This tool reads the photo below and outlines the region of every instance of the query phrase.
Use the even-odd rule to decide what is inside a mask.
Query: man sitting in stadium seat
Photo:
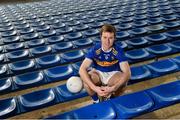
[[[104,24],[106,25],[103,25],[100,31],[101,39],[101,43],[98,43],[89,50],[86,56],[86,57],[81,65],[79,72],[81,79],[83,80],[84,86],[90,96],[91,96],[95,103],[99,102],[100,101],[98,97],[98,96],[102,98],[108,99],[113,96],[113,97],[121,95],[125,90],[127,83],[131,76],[131,73],[129,65],[123,51],[119,46],[114,43],[115,42],[116,34],[116,30],[114,26],[108,24]]]

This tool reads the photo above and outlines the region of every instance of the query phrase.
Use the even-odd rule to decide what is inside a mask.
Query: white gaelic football
[[[77,93],[81,91],[83,87],[83,84],[81,79],[79,78],[81,77],[73,76],[71,77],[67,80],[66,85],[67,89],[72,93]]]

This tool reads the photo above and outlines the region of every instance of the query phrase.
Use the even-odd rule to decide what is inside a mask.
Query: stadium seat
[[[180,51],[180,40],[176,41],[170,42],[167,44],[173,48],[178,49],[176,50]]]
[[[76,72],[77,74],[79,71],[79,69],[82,63],[82,61],[78,61],[80,62],[73,63],[72,65],[74,69]]]
[[[0,27],[0,30],[1,32],[10,31],[14,30],[14,27],[12,26],[8,26],[4,27]]]
[[[93,41],[90,39],[78,39],[80,40],[73,41],[73,43],[77,48],[90,46],[93,45]]]
[[[145,49],[151,53],[152,53],[158,56],[171,54],[175,52],[171,47],[166,44],[158,44],[160,45],[155,45],[145,48]]]
[[[58,101],[55,94],[53,89],[43,89],[45,90],[34,91],[36,92],[26,93],[28,94],[18,96],[19,103],[22,114],[24,112],[30,111],[35,109],[39,109],[40,108],[49,106],[54,104],[58,102]]]
[[[77,20],[73,20],[65,22],[66,25],[69,26],[76,26],[80,24],[81,23]]]
[[[147,17],[152,18],[156,18],[160,16],[160,13],[158,12],[152,12],[151,14],[151,12],[147,14]]]
[[[133,28],[132,27],[132,25],[127,23],[123,23],[116,26],[117,31],[126,30]]]
[[[77,31],[81,31],[85,30],[89,28],[89,26],[85,24],[82,24],[74,26],[74,29]]]
[[[51,26],[55,29],[57,29],[62,28],[66,26],[65,23],[59,22],[60,23],[56,23]]]
[[[6,44],[18,42],[20,41],[20,37],[18,36],[12,36],[10,37],[6,37],[2,39],[4,41],[2,42]]]
[[[154,24],[158,24],[162,22],[162,19],[160,18],[148,18],[148,23],[152,25]]]
[[[45,75],[48,81],[48,82],[59,81],[67,79],[75,74],[71,65],[66,65],[64,66],[59,66],[51,68],[44,70]]]
[[[133,21],[133,18],[131,17],[123,17],[125,18],[121,18],[120,21],[120,22],[125,23],[129,23]]]
[[[6,59],[4,54],[0,54],[0,61],[1,63],[5,62],[5,58]]]
[[[53,44],[51,43],[56,43],[64,41],[64,37],[62,36],[50,36],[52,37],[47,37],[46,39],[48,43]]]
[[[43,25],[41,26],[32,27],[38,32],[50,30],[50,26],[46,25]]]
[[[69,33],[65,35],[65,38],[69,40],[70,41],[82,38],[82,34],[79,32],[71,32],[73,33]]]
[[[133,63],[137,62],[142,61],[153,58],[154,56],[155,58],[155,56],[151,54],[146,50],[143,48],[139,48],[141,49],[137,49],[131,50],[126,52],[125,55],[128,59],[129,62],[132,63]]]
[[[136,28],[143,27],[148,25],[147,21],[143,20],[139,21],[134,21],[132,25],[135,29]]]
[[[174,15],[165,15],[167,16],[163,16],[162,19],[163,20],[167,22],[169,21],[173,21],[176,20],[176,16]]]
[[[19,50],[25,48],[25,46],[23,42],[19,43],[14,43],[6,45],[5,48],[8,52],[11,51]]]
[[[40,67],[41,68],[45,68],[53,66],[60,65],[61,63],[61,59],[59,55],[54,54],[52,55],[48,55],[37,58],[36,57],[36,62]]]
[[[91,18],[87,18],[80,21],[84,24],[86,24],[93,23],[95,20]]]
[[[45,45],[45,39],[33,39],[35,40],[31,40],[27,42],[26,42],[29,48],[36,47],[43,45]]]
[[[131,84],[139,82],[143,80],[146,80],[152,78],[152,75],[149,69],[144,66],[137,66],[135,67],[131,67],[131,73],[132,73],[129,83]]]
[[[180,101],[180,81],[178,80],[176,81],[160,85],[156,87],[151,88],[145,91],[153,98],[155,104],[154,105],[153,110],[159,109],[167,106],[172,105],[176,103],[179,103]]]
[[[65,34],[73,32],[73,31],[72,27],[62,27],[57,29],[56,28],[56,32],[59,36],[59,34],[62,35],[60,34]]]
[[[8,37],[17,35],[17,31],[15,30],[10,30],[12,31],[7,31],[1,32],[1,36],[4,37]]]
[[[27,59],[29,56],[29,51],[27,50],[17,50],[19,51],[15,51],[6,53],[7,59],[11,61],[11,62],[19,60]]]
[[[8,69],[7,65],[3,64],[5,65],[0,65],[0,77],[5,77],[8,73]]]
[[[128,32],[133,36],[137,36],[142,35],[147,33],[147,30],[143,28],[134,28],[136,29],[132,29]]]
[[[39,37],[38,33],[30,33],[22,35],[23,40],[25,40],[25,41],[39,38]]]
[[[153,26],[148,26],[144,28],[149,32],[155,32],[159,31],[164,30],[164,26],[162,25],[151,25]]]
[[[143,21],[143,22],[140,22],[140,26],[144,26],[144,25],[147,25],[147,22],[143,20],[147,19],[147,16],[142,14],[137,14],[137,15],[135,15],[134,19],[135,19],[136,22],[135,22],[136,25],[138,25],[138,21]],[[146,23],[146,24],[143,24]],[[146,11],[145,11],[146,12]],[[137,22],[137,23],[136,23]]]
[[[151,35],[144,37],[147,41],[155,43],[161,43],[166,42],[167,38],[164,34],[154,34],[152,35]]]
[[[178,57],[172,58],[172,59],[179,67],[179,71],[180,69],[180,56],[176,56]]]
[[[159,77],[159,76],[175,72],[178,70],[178,65],[176,63],[169,59],[166,59],[162,60],[154,62],[151,63],[146,65],[150,70],[151,71],[153,76],[155,77]]]
[[[87,92],[84,90],[86,89],[84,89],[77,93],[73,93],[69,92],[66,86],[66,84],[62,84],[64,85],[61,85],[57,87],[55,87],[56,93],[56,94],[61,102],[64,102],[77,99],[87,96]]]
[[[148,94],[143,91],[138,92],[134,93],[133,93],[121,96],[111,100],[112,103],[115,109],[117,115],[117,119],[126,119],[138,116],[144,113],[145,113],[149,112],[152,108],[154,104],[153,100]]]
[[[103,26],[103,22],[95,22],[87,24],[90,26],[88,27],[95,28],[101,28],[99,27]]]
[[[49,37],[55,35],[56,35],[56,31],[54,30],[47,30],[45,31],[39,32],[42,36],[43,37]]]
[[[179,23],[175,21],[171,22],[168,22],[163,24],[164,27],[168,29],[169,28],[175,28],[180,26],[180,23]]]
[[[68,41],[70,42],[63,42],[52,45],[52,49],[56,51],[57,52],[63,52],[68,50],[72,50],[73,49],[73,45],[72,42]]]
[[[180,30],[174,30],[176,31],[171,31],[163,33],[168,37],[171,38],[171,42],[173,40],[178,40],[180,37]]]
[[[122,32],[117,32],[116,35],[117,40],[123,41],[122,40],[130,37],[130,34],[129,33],[125,31],[120,31]]]
[[[0,107],[1,105],[0,110],[0,118],[3,119],[4,117],[4,119],[11,116],[18,115],[16,114],[20,113],[20,110],[19,110],[16,98],[15,97],[13,98],[4,99],[0,100]]]
[[[42,72],[40,71],[36,72],[32,72],[19,75],[14,76],[13,79],[14,82],[16,87],[19,89],[24,88],[28,88],[34,86],[40,85],[46,82],[45,78],[44,77]]]
[[[99,31],[96,29],[91,29],[83,31],[84,36],[88,37],[92,37],[98,35],[99,35]]]
[[[112,19],[109,19],[105,21],[105,23],[113,25],[116,25],[120,22],[118,20],[114,19],[110,20]]]
[[[125,50],[128,49],[129,46],[128,46],[126,42],[122,41],[117,41],[116,44],[121,47],[121,48]]]
[[[22,35],[25,34],[28,34],[34,32],[34,29],[30,27],[26,28],[22,28],[17,31]]]
[[[24,28],[29,28],[31,26],[27,23],[22,23],[24,24],[17,24],[15,25],[14,23],[15,28],[18,30]]]
[[[47,118],[50,119],[115,119],[116,117],[116,112],[112,106],[110,102],[106,101],[107,102],[102,102],[98,104],[95,104],[83,107],[69,112],[67,112],[63,114],[58,115]]]
[[[145,46],[149,44],[147,40],[145,39],[143,38],[145,37],[140,37],[142,38],[136,38],[128,40],[126,40],[126,43],[129,45],[135,47],[133,48],[138,48],[142,46]]]
[[[8,91],[14,90],[13,84],[11,78],[9,77],[10,78],[6,78],[0,79],[0,94],[10,92]]]
[[[84,52],[83,54],[82,50],[76,50],[74,51],[63,53],[60,55],[63,61],[64,62],[68,62],[66,63],[78,61],[83,59],[84,57]]]
[[[52,52],[52,48],[49,46],[41,46],[39,47],[31,48],[30,51],[32,55],[33,56],[37,56],[47,54]]]
[[[10,63],[8,64],[10,69],[14,74],[28,72],[26,71],[30,72],[28,71],[33,71],[36,67],[34,60],[22,60],[24,61],[13,62],[15,63]]]

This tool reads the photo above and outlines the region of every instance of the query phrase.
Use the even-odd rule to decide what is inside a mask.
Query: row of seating
[[[80,62],[77,62],[71,65],[61,66],[51,68],[43,70],[25,73],[26,74],[17,75],[12,77],[4,78],[0,80],[0,90],[1,94],[8,93],[12,91],[25,89],[27,88],[41,85],[67,79],[72,76],[77,75],[78,75],[78,71],[81,64],[81,60]],[[132,76],[128,84],[133,84],[141,81],[144,80],[153,79],[151,78],[159,77],[163,75],[179,71],[180,69],[180,56],[170,59],[163,60],[151,63],[147,65],[132,67],[131,66]]]
[[[154,111],[171,105],[180,103],[180,82],[178,79],[177,81],[164,84],[148,89],[133,93],[125,95],[106,101],[96,104],[89,105],[81,108],[77,109],[61,114],[47,118],[48,119],[127,119],[139,116],[140,115]]]
[[[37,91],[23,95],[20,95],[16,97],[0,100],[1,107],[0,110],[0,118],[5,118],[26,112],[41,108],[50,106],[59,103],[65,102],[86,96],[88,96],[84,89],[79,93],[73,94],[68,91],[65,84],[53,88],[49,88],[44,90]],[[115,114],[117,118],[127,118],[134,117],[148,111],[152,106],[153,108],[149,112],[171,104],[179,101],[179,90],[179,83],[171,83],[176,86],[171,86],[171,84],[165,85],[166,90],[162,87],[163,90],[158,91],[155,93],[151,91],[151,95],[156,97],[158,100],[158,102],[153,101],[143,93],[150,90],[144,90],[146,91],[130,94],[137,100],[133,101],[126,96],[122,96],[114,99],[111,101],[116,101],[118,108],[115,109],[116,112],[120,112],[119,114]],[[167,59],[151,63],[144,66],[133,67],[131,68],[133,72],[131,80],[130,79],[131,84],[154,77],[158,77],[166,74],[176,72],[180,70],[180,56],[172,59]],[[31,84],[31,83],[36,80],[38,83],[43,77],[41,72],[34,74],[34,76],[27,74],[23,76],[16,76],[14,79],[15,83],[20,83],[19,86],[22,86],[27,84]],[[61,79],[63,79],[63,75],[67,75],[67,72],[73,70],[64,70],[61,77],[59,75],[58,70],[63,70],[57,67],[47,71],[43,71],[56,79],[57,78]],[[98,108],[94,108],[90,111],[94,114],[87,114],[86,118],[96,117],[93,115],[98,113],[107,117],[112,114],[104,112],[95,112]],[[66,113],[56,117],[64,118],[72,116],[71,111],[70,113]],[[1,89],[5,88],[9,85],[11,80],[7,79]],[[35,80],[30,81],[26,81],[25,77],[29,77]],[[84,108],[79,108],[83,110],[78,115],[85,112]],[[109,109],[104,109],[104,105],[102,110],[111,110]],[[3,84],[3,80],[1,80],[1,85]],[[105,118],[101,116],[103,120]],[[104,104],[103,102],[99,104]],[[72,118],[76,116],[73,115]],[[96,118],[99,119],[100,116]]]

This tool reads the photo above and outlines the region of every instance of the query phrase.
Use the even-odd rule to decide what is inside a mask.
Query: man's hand
[[[101,86],[101,90],[104,92],[104,96],[102,97],[106,97],[110,95],[114,92],[114,87],[105,86]]]
[[[105,90],[101,88],[103,87],[96,86],[94,90],[99,96],[103,97],[107,95],[108,94],[104,91]]]

